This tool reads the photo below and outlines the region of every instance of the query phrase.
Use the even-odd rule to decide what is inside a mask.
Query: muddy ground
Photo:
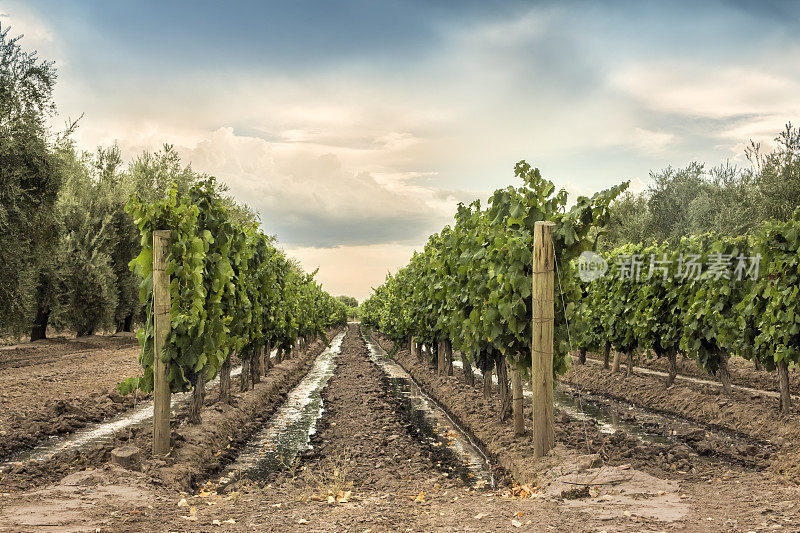
[[[125,378],[137,375],[139,347],[135,335],[127,333],[113,336],[96,336],[77,338],[56,338],[18,345],[0,347],[0,459],[6,458],[15,451],[28,447],[49,436],[69,433],[92,422],[97,422],[132,408],[135,402],[145,400],[144,395],[123,397],[116,392],[116,385]]]
[[[223,486],[214,481],[213,468],[207,472],[208,481],[185,493],[157,481],[154,472],[136,473],[97,463],[93,468],[74,472],[52,485],[0,494],[0,529],[14,531],[465,531],[509,530],[550,531],[797,531],[800,518],[798,488],[766,469],[699,456],[680,443],[666,447],[647,444],[623,433],[604,435],[594,427],[558,413],[555,454],[539,464],[524,461],[526,441],[508,437],[508,425],[496,422],[497,401],[482,401],[479,391],[463,384],[458,372],[450,378],[424,378],[425,364],[415,364],[405,351],[396,357],[459,420],[508,471],[515,469],[511,461],[520,460],[524,466],[495,489],[477,490],[439,463],[434,449],[419,440],[397,401],[390,393],[384,375],[370,360],[357,326],[350,324],[334,374],[323,394],[325,410],[311,451],[290,468],[263,479]],[[587,465],[581,455],[593,450],[603,460]],[[245,404],[257,390],[240,395],[239,404]],[[230,449],[223,449],[225,457],[235,455],[236,441]],[[209,418],[216,406],[210,403],[203,414]],[[534,497],[519,498],[530,488]]]
[[[732,356],[729,361],[729,369],[731,376],[731,383],[740,386],[776,392],[779,388],[777,372],[771,372],[761,369],[756,370],[753,363],[740,357]],[[690,359],[679,356],[677,357],[678,375],[713,381],[718,380],[715,376],[708,373],[698,366],[696,362]],[[634,365],[663,372],[668,372],[668,362],[665,357],[659,358],[652,356],[641,356]],[[800,394],[800,367],[790,367],[789,372],[790,389],[793,394]],[[594,354],[586,354],[591,358],[602,361],[602,355]]]
[[[772,470],[796,482],[800,482],[800,452],[796,445],[800,437],[800,405],[795,401],[791,413],[783,415],[778,412],[778,400],[735,390],[729,395],[724,395],[718,387],[703,386],[683,381],[677,381],[667,389],[662,378],[642,373],[626,376],[624,372],[614,373],[595,365],[576,365],[562,377],[563,381],[581,390],[631,403],[653,411],[677,416],[703,425],[746,437],[753,444],[757,444],[767,451],[767,456],[754,449],[741,451],[741,455],[761,455],[761,459],[766,460]],[[702,444],[713,450],[718,446]]]

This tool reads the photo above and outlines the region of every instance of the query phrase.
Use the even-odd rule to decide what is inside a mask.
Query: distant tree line
[[[357,320],[357,311],[359,303],[356,298],[346,295],[342,295],[335,298],[347,306],[348,310],[347,312],[348,316],[348,320]]]
[[[30,335],[31,340],[44,339],[48,325],[83,336],[102,330],[131,331],[133,323],[142,320],[142,309],[138,299],[139,283],[128,264],[141,250],[139,231],[124,206],[134,191],[146,202],[161,198],[174,183],[182,193],[206,177],[183,164],[172,146],[166,145],[157,152],[144,152],[125,165],[117,146],[98,148],[94,154],[77,151],[71,136],[78,123],[70,123],[63,132],[52,132],[47,123],[54,114],[53,90],[56,80],[55,64],[38,58],[36,52],[25,51],[20,45],[20,37],[10,37],[10,28],[0,26],[0,266],[0,335]],[[232,215],[242,221],[254,221],[257,217],[249,208],[237,205],[226,196]],[[225,193],[225,186],[217,185],[220,192]]]
[[[767,153],[759,143],[751,142],[745,152],[751,166],[740,168],[727,163],[708,169],[701,163],[692,163],[683,169],[668,168],[650,175],[653,183],[639,194],[627,193],[614,202],[612,221],[600,242],[603,249],[609,250],[626,243],[678,243],[681,237],[712,232],[728,236],[738,236],[752,233],[763,221],[773,219],[786,222],[800,203],[800,130],[788,124],[775,140],[775,148]]]

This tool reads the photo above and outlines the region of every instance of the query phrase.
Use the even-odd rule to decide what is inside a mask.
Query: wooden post
[[[512,362],[511,367],[512,399],[513,405],[513,420],[515,437],[524,435],[523,391],[521,374],[516,364]]]
[[[171,401],[170,386],[168,380],[168,365],[161,361],[160,355],[164,347],[171,326],[169,311],[170,306],[169,277],[166,272],[170,230],[154,230],[153,235],[153,309],[154,331],[154,401],[153,424],[153,446],[152,450],[154,455],[164,455],[170,452],[170,405]]]
[[[534,458],[544,457],[554,447],[553,413],[553,358],[554,336],[554,277],[555,257],[552,236],[553,222],[547,221],[535,222],[533,257],[532,349],[533,427]]]

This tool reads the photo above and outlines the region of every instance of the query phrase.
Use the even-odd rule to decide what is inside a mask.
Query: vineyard
[[[209,138],[143,150],[161,131],[146,120],[134,142],[83,149],[77,120],[56,131],[55,65],[25,47],[0,15],[0,314],[0,531],[754,531],[800,531],[800,183],[800,130],[788,124],[769,147],[752,141],[743,154],[751,167],[689,165],[650,173],[649,181],[594,179],[611,185],[580,189],[521,159],[492,194],[429,188],[438,172],[402,171],[372,162],[377,171],[347,173],[341,169],[381,150],[407,150],[422,139],[394,131],[375,139],[351,132],[336,142],[307,116],[326,115],[325,127],[348,128],[343,111],[280,101],[270,120],[286,129],[276,133],[230,119]],[[308,155],[330,142],[348,153]],[[479,34],[492,42],[509,31],[492,28]],[[672,137],[651,133],[647,147]],[[496,181],[483,181],[474,190],[495,189]],[[365,297],[342,289],[364,285]],[[429,213],[447,203],[446,218]],[[368,282],[376,263],[379,283]],[[406,246],[422,231],[418,248]]]

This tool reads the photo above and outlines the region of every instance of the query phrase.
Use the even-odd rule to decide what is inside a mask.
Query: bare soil
[[[0,461],[14,452],[32,446],[45,437],[69,433],[92,422],[97,422],[132,408],[135,402],[146,399],[143,395],[123,397],[116,392],[116,385],[125,378],[133,376],[138,372],[139,344],[133,334],[126,333],[121,335],[50,339],[24,344],[0,347]]]
[[[324,410],[312,450],[291,468],[265,479],[218,486],[212,479],[185,493],[164,482],[163,472],[191,463],[210,476],[215,469],[194,454],[176,454],[174,465],[150,463],[148,472],[136,473],[97,463],[94,468],[72,473],[52,485],[0,495],[0,529],[4,531],[477,531],[497,530],[556,531],[796,531],[800,522],[800,489],[770,471],[697,456],[680,443],[666,447],[647,444],[621,432],[609,436],[562,413],[557,415],[557,447],[552,455],[538,464],[528,459],[526,439],[508,438],[508,427],[496,421],[499,400],[481,401],[459,377],[425,379],[429,369],[410,360],[410,354],[401,350],[396,357],[417,379],[502,464],[497,471],[510,473],[496,490],[475,490],[440,464],[430,445],[420,441],[403,415],[400,403],[390,394],[384,375],[370,360],[356,325],[349,326],[334,374],[323,394]],[[231,413],[214,422],[211,404],[204,410],[212,440],[225,436],[231,421],[240,421],[241,413]],[[237,408],[249,409],[257,390],[240,395]],[[602,465],[583,465],[588,451],[600,453]],[[238,440],[233,439],[229,455],[234,455]],[[193,446],[203,442],[199,427],[196,438]]]
[[[734,390],[730,396],[723,395],[718,388],[679,381],[667,389],[664,382],[657,377],[640,373],[628,377],[622,372],[615,374],[594,365],[574,366],[562,377],[563,381],[590,392],[625,401],[658,412],[673,415],[710,427],[727,431],[747,437],[754,443],[765,444],[773,451],[768,458],[771,470],[800,483],[800,456],[795,443],[800,439],[800,408],[796,401],[790,414],[784,415],[779,414],[777,400]]]
[[[218,403],[218,387],[211,387],[206,391],[202,426],[187,425],[188,405],[181,405],[170,421],[172,429],[172,450],[164,460],[151,456],[152,424],[141,427],[133,427],[120,431],[111,439],[83,449],[67,449],[56,454],[49,461],[18,464],[0,473],[0,493],[26,490],[56,482],[70,474],[87,469],[97,469],[107,464],[112,450],[117,446],[132,445],[141,449],[148,481],[153,484],[188,490],[196,479],[216,472],[235,455],[237,446],[247,441],[252,433],[256,431],[284,400],[287,393],[308,372],[315,358],[326,346],[320,339],[302,352],[292,354],[292,357],[273,367],[254,389],[244,393],[239,392],[239,379],[233,380],[231,405]]]
[[[756,370],[753,363],[737,356],[732,356],[729,361],[729,368],[732,384],[762,390],[777,392],[779,388],[777,372],[769,372],[762,369]],[[706,372],[693,361],[678,355],[677,362],[679,375],[701,379],[716,380],[715,376]],[[668,362],[666,358],[643,357],[637,362],[637,366],[664,372],[668,372]],[[800,394],[800,367],[790,367],[789,372],[790,389],[793,394]],[[600,355],[592,354],[595,359],[603,359]]]

